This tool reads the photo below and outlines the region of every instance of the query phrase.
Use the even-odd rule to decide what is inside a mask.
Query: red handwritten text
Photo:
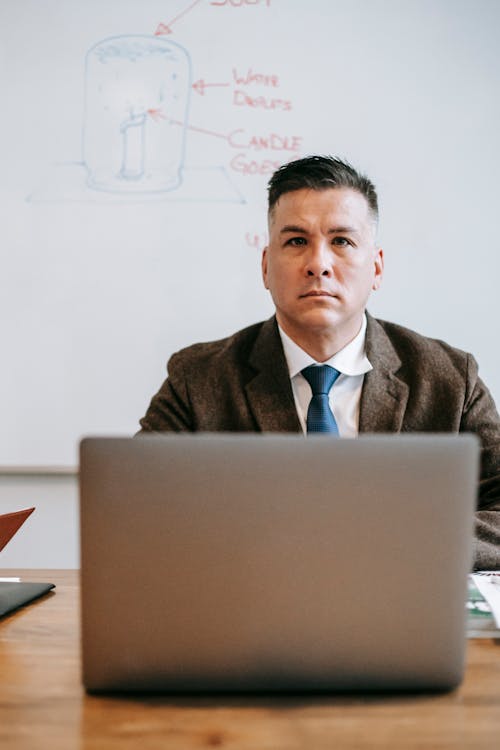
[[[238,153],[230,162],[230,168],[239,173],[246,175],[268,175],[274,173],[281,165],[281,163],[276,161],[266,159],[261,161],[253,160],[248,160],[247,156],[243,153]]]
[[[236,106],[247,106],[253,108],[262,108],[268,110],[274,110],[289,111],[292,109],[292,105],[291,101],[282,99],[269,98],[262,96],[252,97],[243,91],[236,89],[233,93],[233,104]]]
[[[231,147],[238,149],[252,149],[256,151],[266,150],[279,151],[299,152],[302,144],[302,136],[285,136],[274,133],[267,135],[248,135],[243,128],[239,128],[228,134],[228,140]]]
[[[241,74],[233,67],[233,78],[236,84],[240,86],[246,86],[253,84],[261,85],[275,88],[279,86],[279,76],[272,74],[254,73],[251,68],[248,69],[246,74]]]
[[[262,251],[266,246],[268,241],[267,236],[265,233],[246,232],[245,237],[245,241],[248,246],[256,249]]]

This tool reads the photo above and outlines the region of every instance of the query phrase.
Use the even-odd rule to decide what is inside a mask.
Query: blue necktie
[[[339,436],[338,427],[334,416],[330,408],[328,394],[333,384],[340,374],[336,369],[327,365],[312,365],[305,368],[301,371],[303,375],[311,387],[313,395],[308,408],[307,419],[307,433],[328,433]]]

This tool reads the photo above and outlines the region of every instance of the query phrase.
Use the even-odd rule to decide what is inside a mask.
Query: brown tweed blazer
[[[476,542],[474,564],[476,568],[500,569],[500,419],[491,396],[478,376],[477,365],[473,357],[440,341],[424,337],[410,330],[394,324],[377,320],[367,315],[366,353],[374,369],[365,376],[361,398],[359,424],[359,432],[474,432],[479,436],[482,446],[481,473],[476,528]],[[168,364],[168,378],[154,397],[141,424],[142,432],[187,431],[236,431],[297,432],[301,429],[295,407],[289,375],[275,318],[251,326],[225,339],[191,346],[174,354]]]

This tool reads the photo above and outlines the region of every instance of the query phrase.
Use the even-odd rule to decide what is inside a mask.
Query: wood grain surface
[[[466,677],[460,688],[450,693],[425,695],[334,695],[174,697],[170,696],[106,697],[86,695],[81,685],[79,642],[79,574],[77,570],[4,571],[1,575],[21,575],[24,580],[49,581],[56,584],[56,591],[0,619],[0,745],[1,749],[32,750],[99,750],[217,748],[232,750],[296,750],[300,748],[345,750],[398,748],[439,750],[443,749],[497,750],[500,746],[500,642],[486,639],[469,641]]]

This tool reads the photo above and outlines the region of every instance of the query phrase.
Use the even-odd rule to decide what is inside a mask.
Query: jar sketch
[[[87,170],[89,188],[114,192],[152,192],[172,190],[181,184],[185,152],[186,130],[191,83],[190,59],[186,49],[166,39],[145,35],[131,35],[108,38],[94,45],[86,54],[85,109],[83,135],[83,157]]]

